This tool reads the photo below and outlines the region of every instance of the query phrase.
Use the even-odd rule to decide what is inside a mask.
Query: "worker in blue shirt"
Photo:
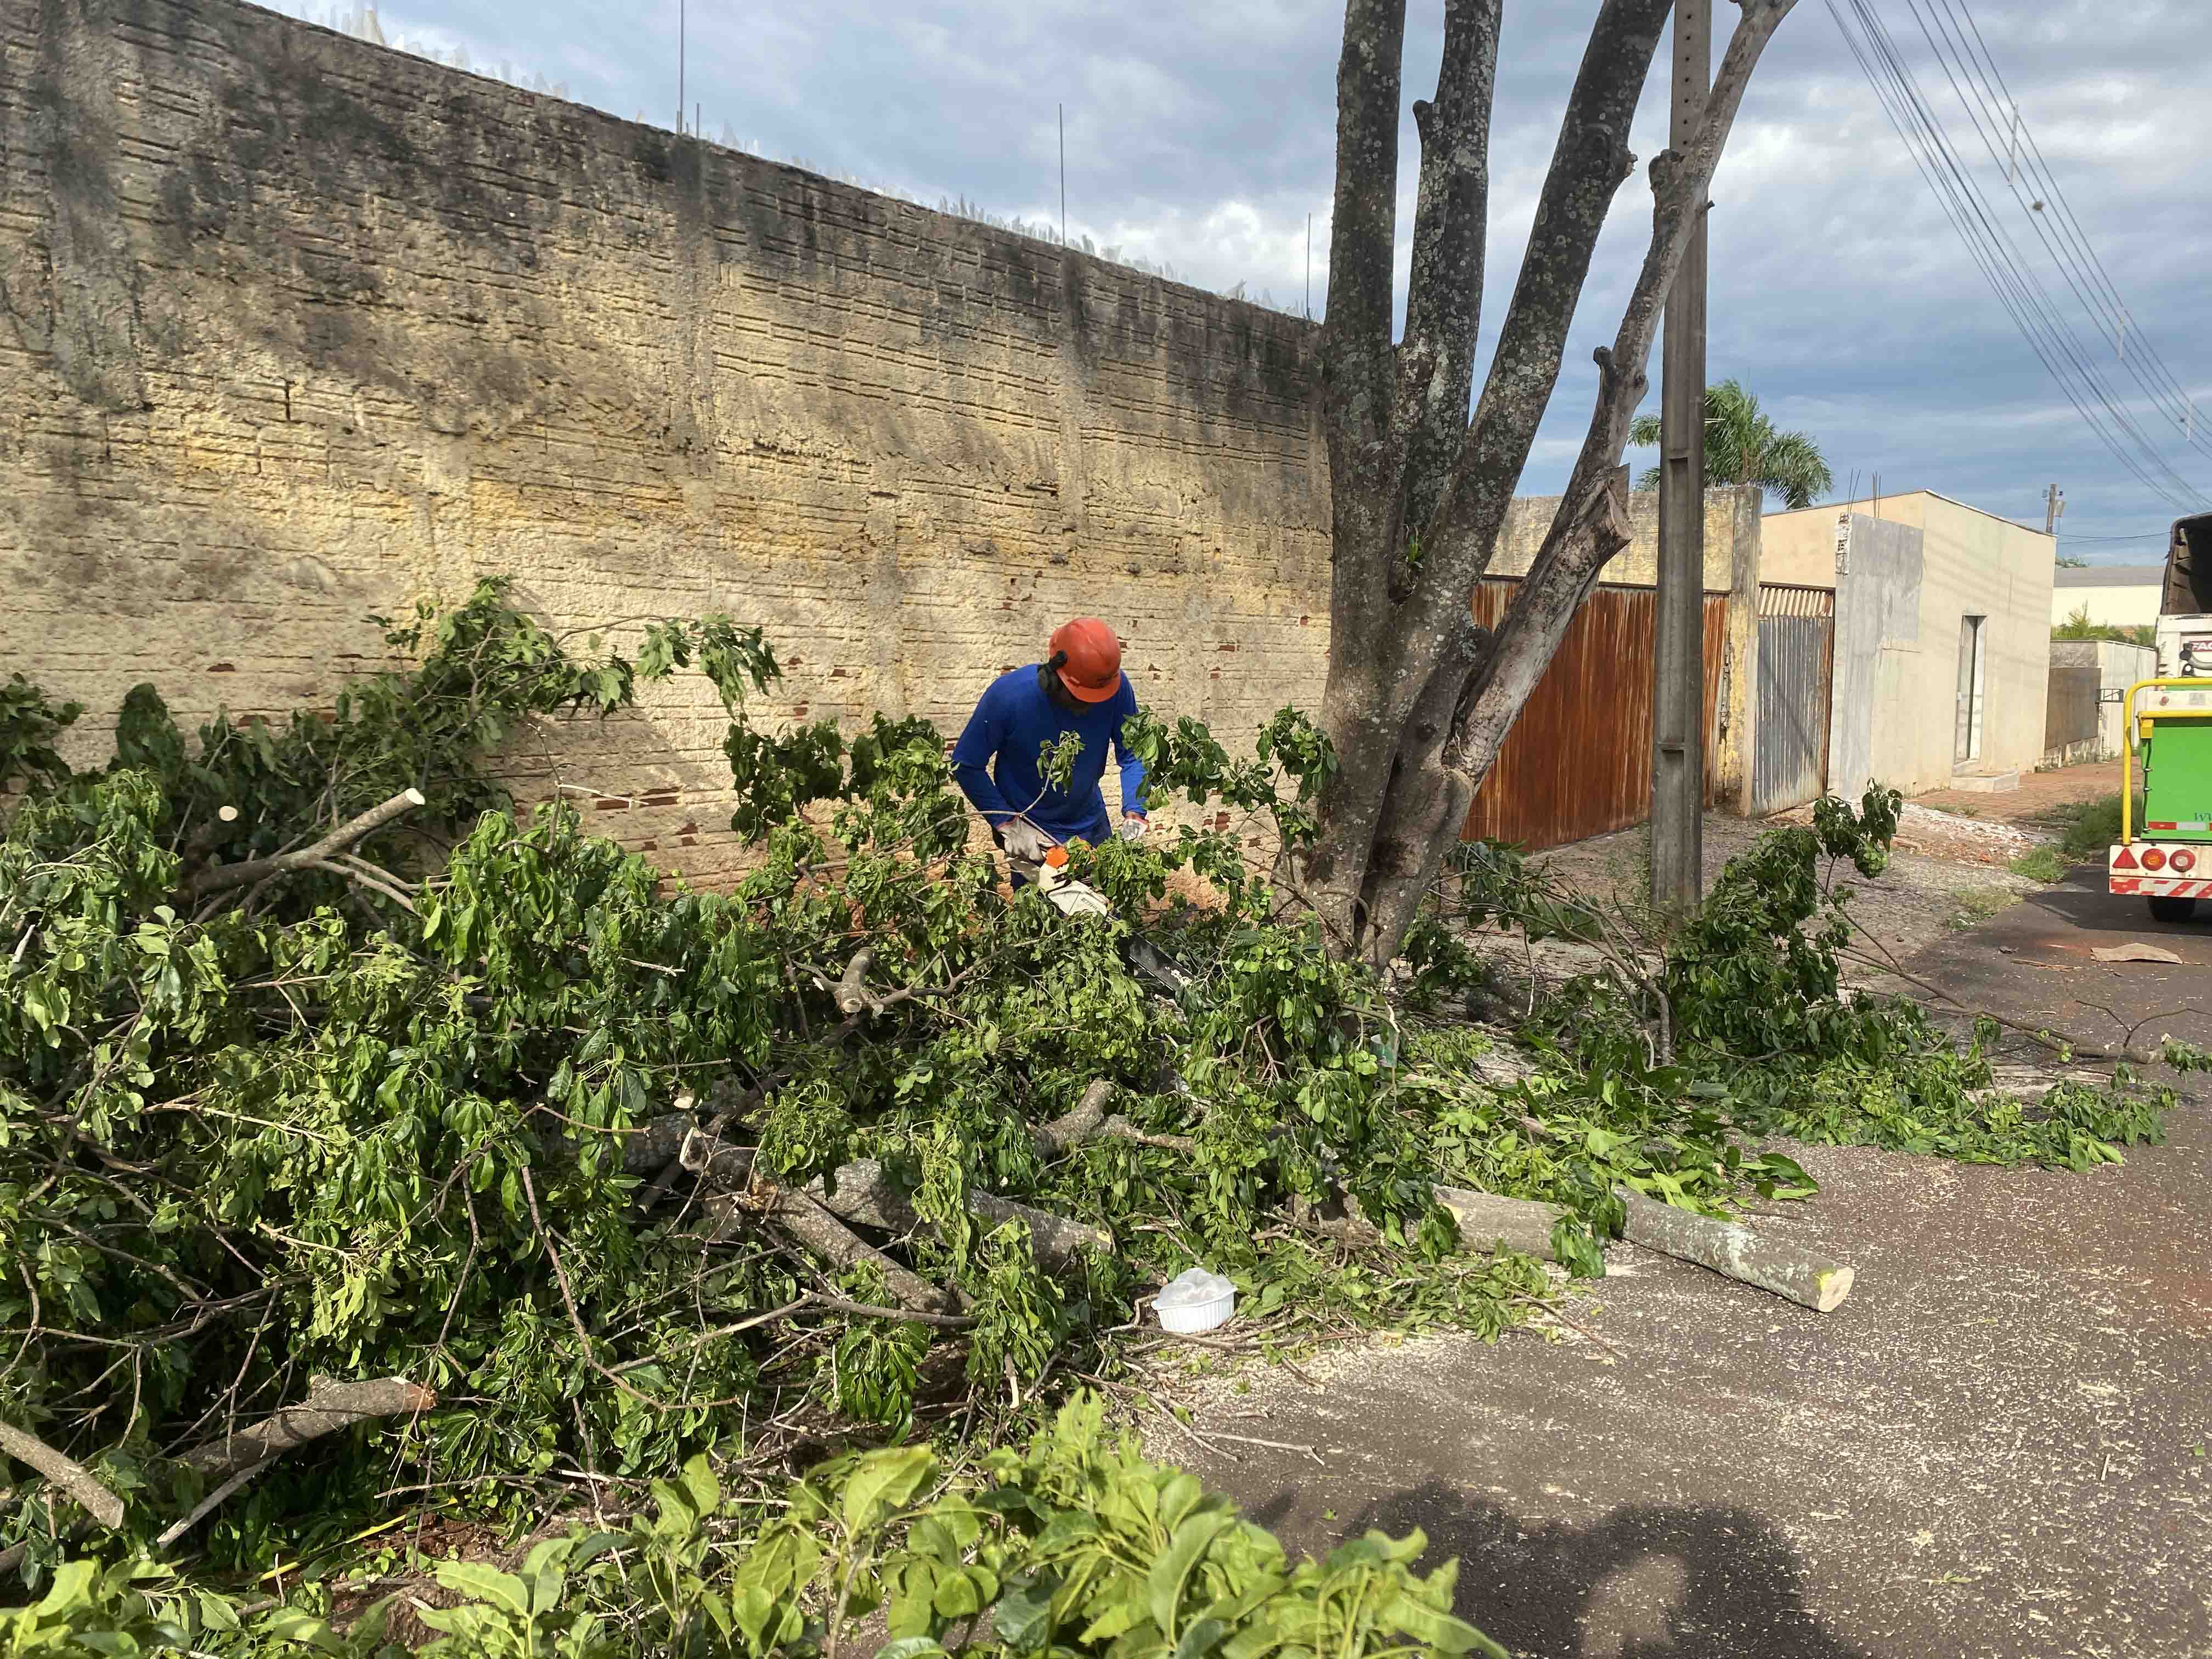
[[[1121,642],[1110,626],[1096,617],[1079,617],[1063,624],[1050,636],[1047,660],[1002,674],[985,691],[952,751],[953,775],[965,795],[992,829],[994,838],[1018,864],[1036,866],[1052,846],[1079,838],[1096,846],[1115,832],[1128,841],[1142,837],[1146,825],[1141,793],[1146,768],[1122,744],[1122,724],[1138,711],[1134,692],[1121,670]],[[1066,788],[1055,787],[1042,776],[1041,754],[1072,733],[1081,742]],[[1119,759],[1121,805],[1118,833],[1109,818],[1099,786],[1110,744]]]

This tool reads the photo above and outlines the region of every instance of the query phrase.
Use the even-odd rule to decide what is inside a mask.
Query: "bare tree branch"
[[[1626,544],[1626,476],[1620,465],[1630,422],[1646,387],[1646,368],[1665,300],[1706,199],[1723,148],[1757,59],[1796,0],[1743,0],[1742,11],[1710,92],[1696,137],[1684,152],[1663,152],[1651,165],[1655,203],[1653,236],[1610,350],[1597,353],[1601,386],[1580,456],[1550,531],[1504,617],[1454,741],[1459,764],[1484,776],[1573,614],[1607,559]]]
[[[1443,52],[1435,99],[1413,105],[1423,149],[1412,247],[1406,330],[1398,360],[1399,426],[1407,433],[1405,523],[1419,532],[1429,523],[1449,468],[1464,445],[1480,323],[1486,241],[1487,155],[1503,0],[1447,0]]]
[[[186,881],[184,890],[188,896],[200,897],[303,868],[327,865],[326,860],[409,811],[427,804],[421,791],[410,787],[364,812],[305,848],[236,864],[216,866],[198,872]],[[343,869],[336,869],[337,873],[349,874]]]
[[[124,1521],[123,1501],[84,1467],[26,1431],[0,1420],[0,1452],[36,1471],[82,1507],[94,1520],[111,1530],[121,1528]]]
[[[438,1403],[435,1392],[403,1377],[394,1376],[354,1382],[325,1382],[311,1389],[306,1401],[284,1408],[250,1427],[185,1453],[181,1462],[222,1481],[301,1445],[362,1422],[429,1411]]]
[[[1455,466],[1424,532],[1424,577],[1405,623],[1418,641],[1455,621],[1484,571],[1558,377],[1569,331],[1613,198],[1633,167],[1627,137],[1672,0],[1607,0],[1594,26],[1566,107],[1492,365]]]

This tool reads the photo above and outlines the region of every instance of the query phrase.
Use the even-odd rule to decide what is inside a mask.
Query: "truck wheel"
[[[2148,900],[2150,915],[2154,921],[2165,923],[2185,923],[2194,920],[2197,902],[2195,898],[2172,896],[2151,896]]]

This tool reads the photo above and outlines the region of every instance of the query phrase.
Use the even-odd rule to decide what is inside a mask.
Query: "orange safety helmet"
[[[1086,702],[1103,702],[1115,696],[1121,685],[1121,643],[1110,625],[1096,617],[1077,617],[1061,625],[1049,636],[1049,665],[1057,672],[1061,684],[1073,697]]]

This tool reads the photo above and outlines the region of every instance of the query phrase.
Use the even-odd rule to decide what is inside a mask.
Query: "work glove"
[[[1133,842],[1142,840],[1146,833],[1148,826],[1146,818],[1141,814],[1125,813],[1118,827],[1117,833],[1120,839],[1125,842]]]
[[[1005,820],[1000,830],[1004,846],[1012,859],[1032,864],[1042,863],[1053,842],[1042,830],[1024,818],[1014,817]]]

